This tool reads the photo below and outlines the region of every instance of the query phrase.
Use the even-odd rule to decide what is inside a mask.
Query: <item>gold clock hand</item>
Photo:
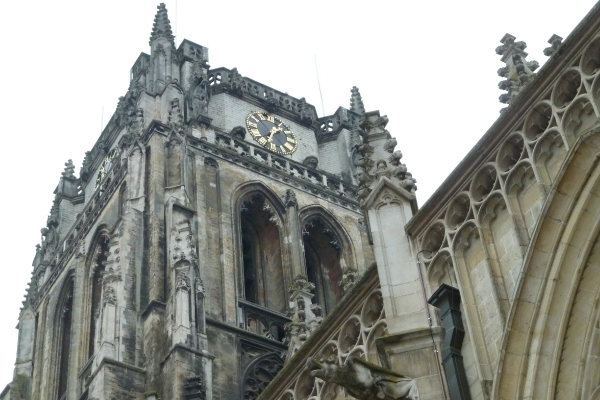
[[[270,131],[269,137],[267,138],[268,142],[272,142],[273,139],[273,135],[282,130],[281,128],[277,127],[272,127]]]

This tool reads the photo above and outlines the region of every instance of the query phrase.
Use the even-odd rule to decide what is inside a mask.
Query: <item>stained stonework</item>
[[[400,151],[406,132],[388,132],[388,117],[367,108],[358,88],[352,87],[349,108],[341,107],[332,115],[319,117],[313,105],[243,75],[237,68],[210,68],[207,48],[185,39],[177,48],[165,4],[160,4],[151,30],[149,54],[142,53],[132,67],[130,84],[97,142],[86,154],[78,176],[70,159],[65,164],[34,256],[32,276],[18,321],[19,340],[13,381],[0,393],[0,399],[133,399],[274,399],[291,400],[475,398],[482,399],[598,398],[600,391],[598,314],[600,202],[600,5],[565,40],[554,34],[545,53],[551,57],[541,69],[526,59],[525,44],[506,34],[497,52],[502,55],[506,110],[428,202],[418,208],[416,183]],[[245,118],[258,110],[282,120],[302,145],[288,156],[271,149],[277,126],[260,142]],[[441,291],[461,300],[446,308]]]

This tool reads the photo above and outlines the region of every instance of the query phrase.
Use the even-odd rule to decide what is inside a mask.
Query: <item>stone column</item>
[[[301,230],[299,221],[298,208],[295,192],[289,188],[286,192],[284,202],[286,207],[287,215],[286,221],[288,236],[285,241],[289,245],[291,258],[291,269],[294,276],[305,275],[306,273],[304,259],[302,249],[302,245]]]
[[[375,259],[377,264],[388,325],[389,334],[400,333],[421,328],[428,328],[428,322],[425,309],[426,305],[419,280],[418,272],[410,245],[408,237],[404,230],[404,226],[412,216],[415,195],[399,187],[387,178],[383,177],[366,200],[364,204],[368,217],[370,229],[372,234]]]
[[[191,290],[190,279],[187,271],[181,269],[176,271],[176,290],[174,302],[175,324],[173,332],[173,343],[186,343],[191,332],[190,321],[190,294]]]

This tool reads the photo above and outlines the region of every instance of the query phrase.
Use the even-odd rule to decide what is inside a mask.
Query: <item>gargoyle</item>
[[[311,371],[311,375],[328,382],[332,382],[346,389],[349,394],[357,399],[364,400],[419,400],[418,390],[415,381],[408,377],[380,367],[353,356],[349,356],[344,365],[339,366],[336,358],[332,357],[319,359],[309,358],[305,364]]]

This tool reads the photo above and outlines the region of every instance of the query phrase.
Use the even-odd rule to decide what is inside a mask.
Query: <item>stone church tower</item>
[[[314,106],[241,75],[236,69],[210,68],[207,48],[185,39],[177,49],[164,4],[159,5],[150,37],[150,54],[142,53],[132,67],[130,85],[106,128],[86,156],[78,177],[72,162],[66,162],[33,264],[33,274],[19,319],[19,340],[13,380],[0,394],[0,400],[142,400],[193,399],[330,400],[353,399],[413,400],[600,399],[600,2],[565,40],[553,34],[543,67],[527,58],[526,43],[506,33],[496,51],[504,65],[499,71],[506,109],[425,205],[417,208],[415,181],[401,160],[396,140],[386,128],[388,117],[366,110],[357,87],[351,90],[350,108],[339,107],[332,116],[317,116]]]
[[[373,176],[360,171],[372,170],[385,181],[401,182],[408,205],[406,219],[414,208],[414,181],[394,151],[395,141],[385,129],[387,118],[376,112],[366,113],[358,89],[352,89],[350,109],[340,107],[333,116],[318,117],[313,105],[240,75],[237,69],[210,68],[207,48],[186,39],[176,48],[166,8],[159,5],[150,36],[150,54],[141,53],[132,68],[130,86],[94,147],[87,153],[78,177],[69,160],[55,190],[55,199],[34,260],[30,288],[19,319],[19,343],[14,379],[0,399],[254,399],[345,295],[375,260],[361,201],[370,196]]]

